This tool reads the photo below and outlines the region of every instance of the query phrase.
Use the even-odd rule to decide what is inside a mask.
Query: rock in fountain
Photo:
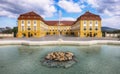
[[[63,52],[57,51],[59,52],[52,52],[47,54],[47,56],[45,56],[44,61],[43,59],[42,64],[48,67],[62,67],[66,68],[70,67],[75,63],[76,63],[75,59],[73,58],[75,57],[73,53],[69,52]]]

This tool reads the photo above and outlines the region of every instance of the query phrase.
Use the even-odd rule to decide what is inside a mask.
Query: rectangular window
[[[86,30],[86,27],[84,25],[84,30]]]
[[[28,20],[28,24],[30,24],[30,20]]]
[[[92,24],[92,21],[90,21],[90,24]]]
[[[84,21],[84,24],[86,24],[86,21]]]
[[[90,27],[89,30],[92,30],[92,27]]]
[[[21,23],[24,24],[24,21],[22,19]]]
[[[83,26],[86,26],[87,23],[86,22],[85,20]]]
[[[34,19],[34,24],[36,24],[36,21]]]
[[[98,21],[95,21],[95,26],[98,26]]]
[[[98,21],[96,21],[95,24],[98,24]]]
[[[28,26],[28,30],[31,30],[30,26]]]
[[[98,29],[98,27],[95,27],[96,32]]]
[[[92,26],[92,21],[90,21],[90,26]]]
[[[22,26],[22,31],[24,31],[24,26]]]
[[[36,31],[36,26],[34,26],[34,31]]]

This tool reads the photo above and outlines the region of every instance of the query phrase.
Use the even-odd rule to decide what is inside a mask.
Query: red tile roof
[[[79,16],[77,20],[101,20],[100,16],[92,13],[88,11],[86,12],[82,15],[80,17]]]
[[[29,20],[33,19],[34,20],[43,20],[43,18],[38,14],[32,11],[27,13],[21,14],[18,18],[18,20],[24,20],[22,19],[26,20],[25,19]]]
[[[60,21],[60,26],[71,26],[73,23],[74,22],[76,21]],[[44,21],[50,26],[57,26],[59,23],[59,21]]]
[[[59,21],[46,21],[38,14],[32,11],[24,14],[21,14],[18,18],[18,20],[41,20],[45,23],[50,26],[54,26],[58,25]],[[79,20],[101,20],[100,16],[92,13],[88,11],[86,12],[82,15],[79,17],[78,17],[76,21],[60,21],[61,24],[59,25],[64,26],[71,26],[77,22]]]

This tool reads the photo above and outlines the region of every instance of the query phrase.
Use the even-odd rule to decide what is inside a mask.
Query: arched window
[[[68,35],[68,32],[66,32],[66,35]]]
[[[55,31],[53,34],[55,35]]]

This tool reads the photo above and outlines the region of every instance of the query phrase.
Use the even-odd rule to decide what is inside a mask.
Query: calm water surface
[[[0,74],[120,74],[120,46],[108,45],[101,45],[83,46],[15,46],[17,45],[13,46],[11,45],[9,46],[0,46]],[[70,51],[74,53],[76,57],[78,62],[74,65],[71,67],[67,69],[59,68],[48,68],[41,65],[40,60],[48,53],[53,51]]]

